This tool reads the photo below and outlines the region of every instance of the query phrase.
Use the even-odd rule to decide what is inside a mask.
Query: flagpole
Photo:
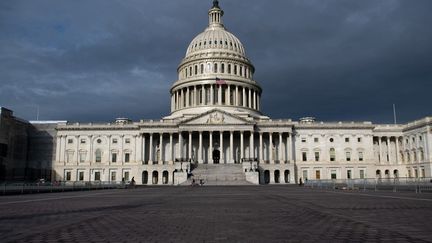
[[[393,110],[394,120],[394,124],[397,124],[396,109],[396,107],[394,103],[393,105]]]

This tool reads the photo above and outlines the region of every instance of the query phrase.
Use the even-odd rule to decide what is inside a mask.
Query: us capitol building
[[[320,122],[311,117],[303,118],[298,121],[286,120],[273,120],[261,113],[261,98],[263,91],[258,81],[254,79],[255,68],[246,55],[244,47],[238,38],[227,30],[222,22],[224,13],[217,0],[208,12],[209,24],[205,30],[194,38],[188,47],[185,56],[178,67],[178,78],[171,87],[171,114],[157,121],[145,120],[134,122],[122,117],[113,122],[102,124],[87,124],[62,122],[54,124],[51,180],[74,181],[118,181],[135,179],[138,184],[176,185],[190,183],[191,178],[203,179],[210,184],[289,184],[308,179],[344,179],[367,178],[431,177],[432,145],[432,116],[406,124],[396,125],[379,125],[368,122],[338,122],[334,123]],[[42,129],[43,124],[33,124]]]

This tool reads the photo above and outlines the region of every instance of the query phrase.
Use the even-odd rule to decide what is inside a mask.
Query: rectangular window
[[[117,139],[113,139],[112,142],[113,144],[117,144],[118,142],[118,140]]]
[[[84,181],[84,172],[82,171],[79,172],[78,180],[80,181]]]
[[[320,177],[320,170],[316,170],[315,173],[316,176],[314,177],[318,180],[322,179]]]
[[[81,144],[85,144],[86,142],[86,140],[85,139],[81,139],[80,142]]]
[[[117,162],[117,153],[112,153],[112,162],[115,163]]]
[[[125,163],[131,162],[130,161],[130,153],[125,153]]]
[[[307,161],[307,152],[302,152],[302,161]]]
[[[359,172],[360,174],[360,179],[364,179],[365,177],[365,172],[362,168]]]
[[[86,152],[80,152],[80,163],[84,163],[86,159]]]
[[[337,175],[336,170],[331,170],[331,179],[337,179]]]
[[[347,170],[347,179],[352,179],[352,170]]]
[[[306,142],[306,138],[301,138],[301,142],[304,143]]]
[[[314,142],[317,143],[319,142],[319,138],[315,137],[317,138],[314,138]]]
[[[359,136],[357,139],[359,143],[362,141],[362,140]]]
[[[351,152],[346,152],[346,161],[351,161]]]
[[[69,171],[66,172],[65,180],[67,181],[71,181],[71,172]]]
[[[130,139],[128,138],[126,138],[125,141],[126,144],[129,144],[130,143]]]
[[[69,152],[68,150],[66,157],[66,161],[67,163],[71,163],[73,160],[74,152]]]
[[[423,167],[421,170],[421,177],[424,178],[425,178],[425,170]]]
[[[95,161],[98,163],[100,163],[102,158],[102,155],[100,151],[96,151],[96,155],[95,158],[96,156]]]
[[[358,155],[359,157],[359,161],[363,161],[363,152],[359,152]]]
[[[124,174],[124,178],[126,182],[129,181],[129,171],[125,171]]]
[[[347,143],[351,140],[349,138],[345,138],[345,142]]]
[[[68,144],[73,144],[73,139],[68,139]]]
[[[319,152],[315,152],[315,160],[317,163],[320,159],[320,153]]]
[[[101,172],[95,172],[95,175],[94,180],[96,181],[100,181],[101,176],[100,173]]]
[[[308,178],[308,171],[307,170],[303,170],[303,177],[304,183]]]
[[[113,171],[111,173],[111,181],[116,181],[116,173],[117,172]]]

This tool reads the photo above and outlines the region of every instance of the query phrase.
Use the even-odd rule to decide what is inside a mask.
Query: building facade
[[[281,184],[295,183],[300,179],[340,179],[363,178],[431,177],[432,118],[428,117],[414,122],[402,125],[377,125],[370,122],[345,122],[332,123],[318,122],[313,118],[304,118],[299,121],[285,120],[273,120],[261,113],[261,96],[263,91],[258,81],[254,79],[255,68],[246,55],[244,47],[238,38],[225,28],[222,20],[224,13],[216,0],[209,11],[209,26],[192,40],[177,70],[178,78],[171,87],[171,114],[157,121],[145,120],[134,122],[124,118],[105,124],[62,123],[56,124],[56,133],[53,139],[52,179],[66,181],[127,181],[134,177],[138,184],[176,185],[186,182],[189,175],[204,165],[208,168],[238,166],[245,175],[245,181],[256,184],[276,183]]]

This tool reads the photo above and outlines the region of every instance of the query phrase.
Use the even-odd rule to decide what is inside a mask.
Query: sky
[[[307,116],[313,116],[322,121],[371,121],[375,123],[393,123],[393,103],[396,107],[398,122],[404,123],[432,115],[432,6],[431,0],[282,0],[219,0],[224,13],[225,27],[242,41],[248,57],[256,67],[255,78],[263,88],[262,113],[274,119],[297,119]],[[126,117],[134,120],[162,118],[170,113],[170,88],[177,78],[176,70],[191,40],[205,29],[208,23],[207,11],[212,5],[212,0],[36,0],[0,0],[0,106],[12,109],[17,117],[35,121],[39,110],[39,120],[63,120],[83,122],[109,122],[118,117]]]

